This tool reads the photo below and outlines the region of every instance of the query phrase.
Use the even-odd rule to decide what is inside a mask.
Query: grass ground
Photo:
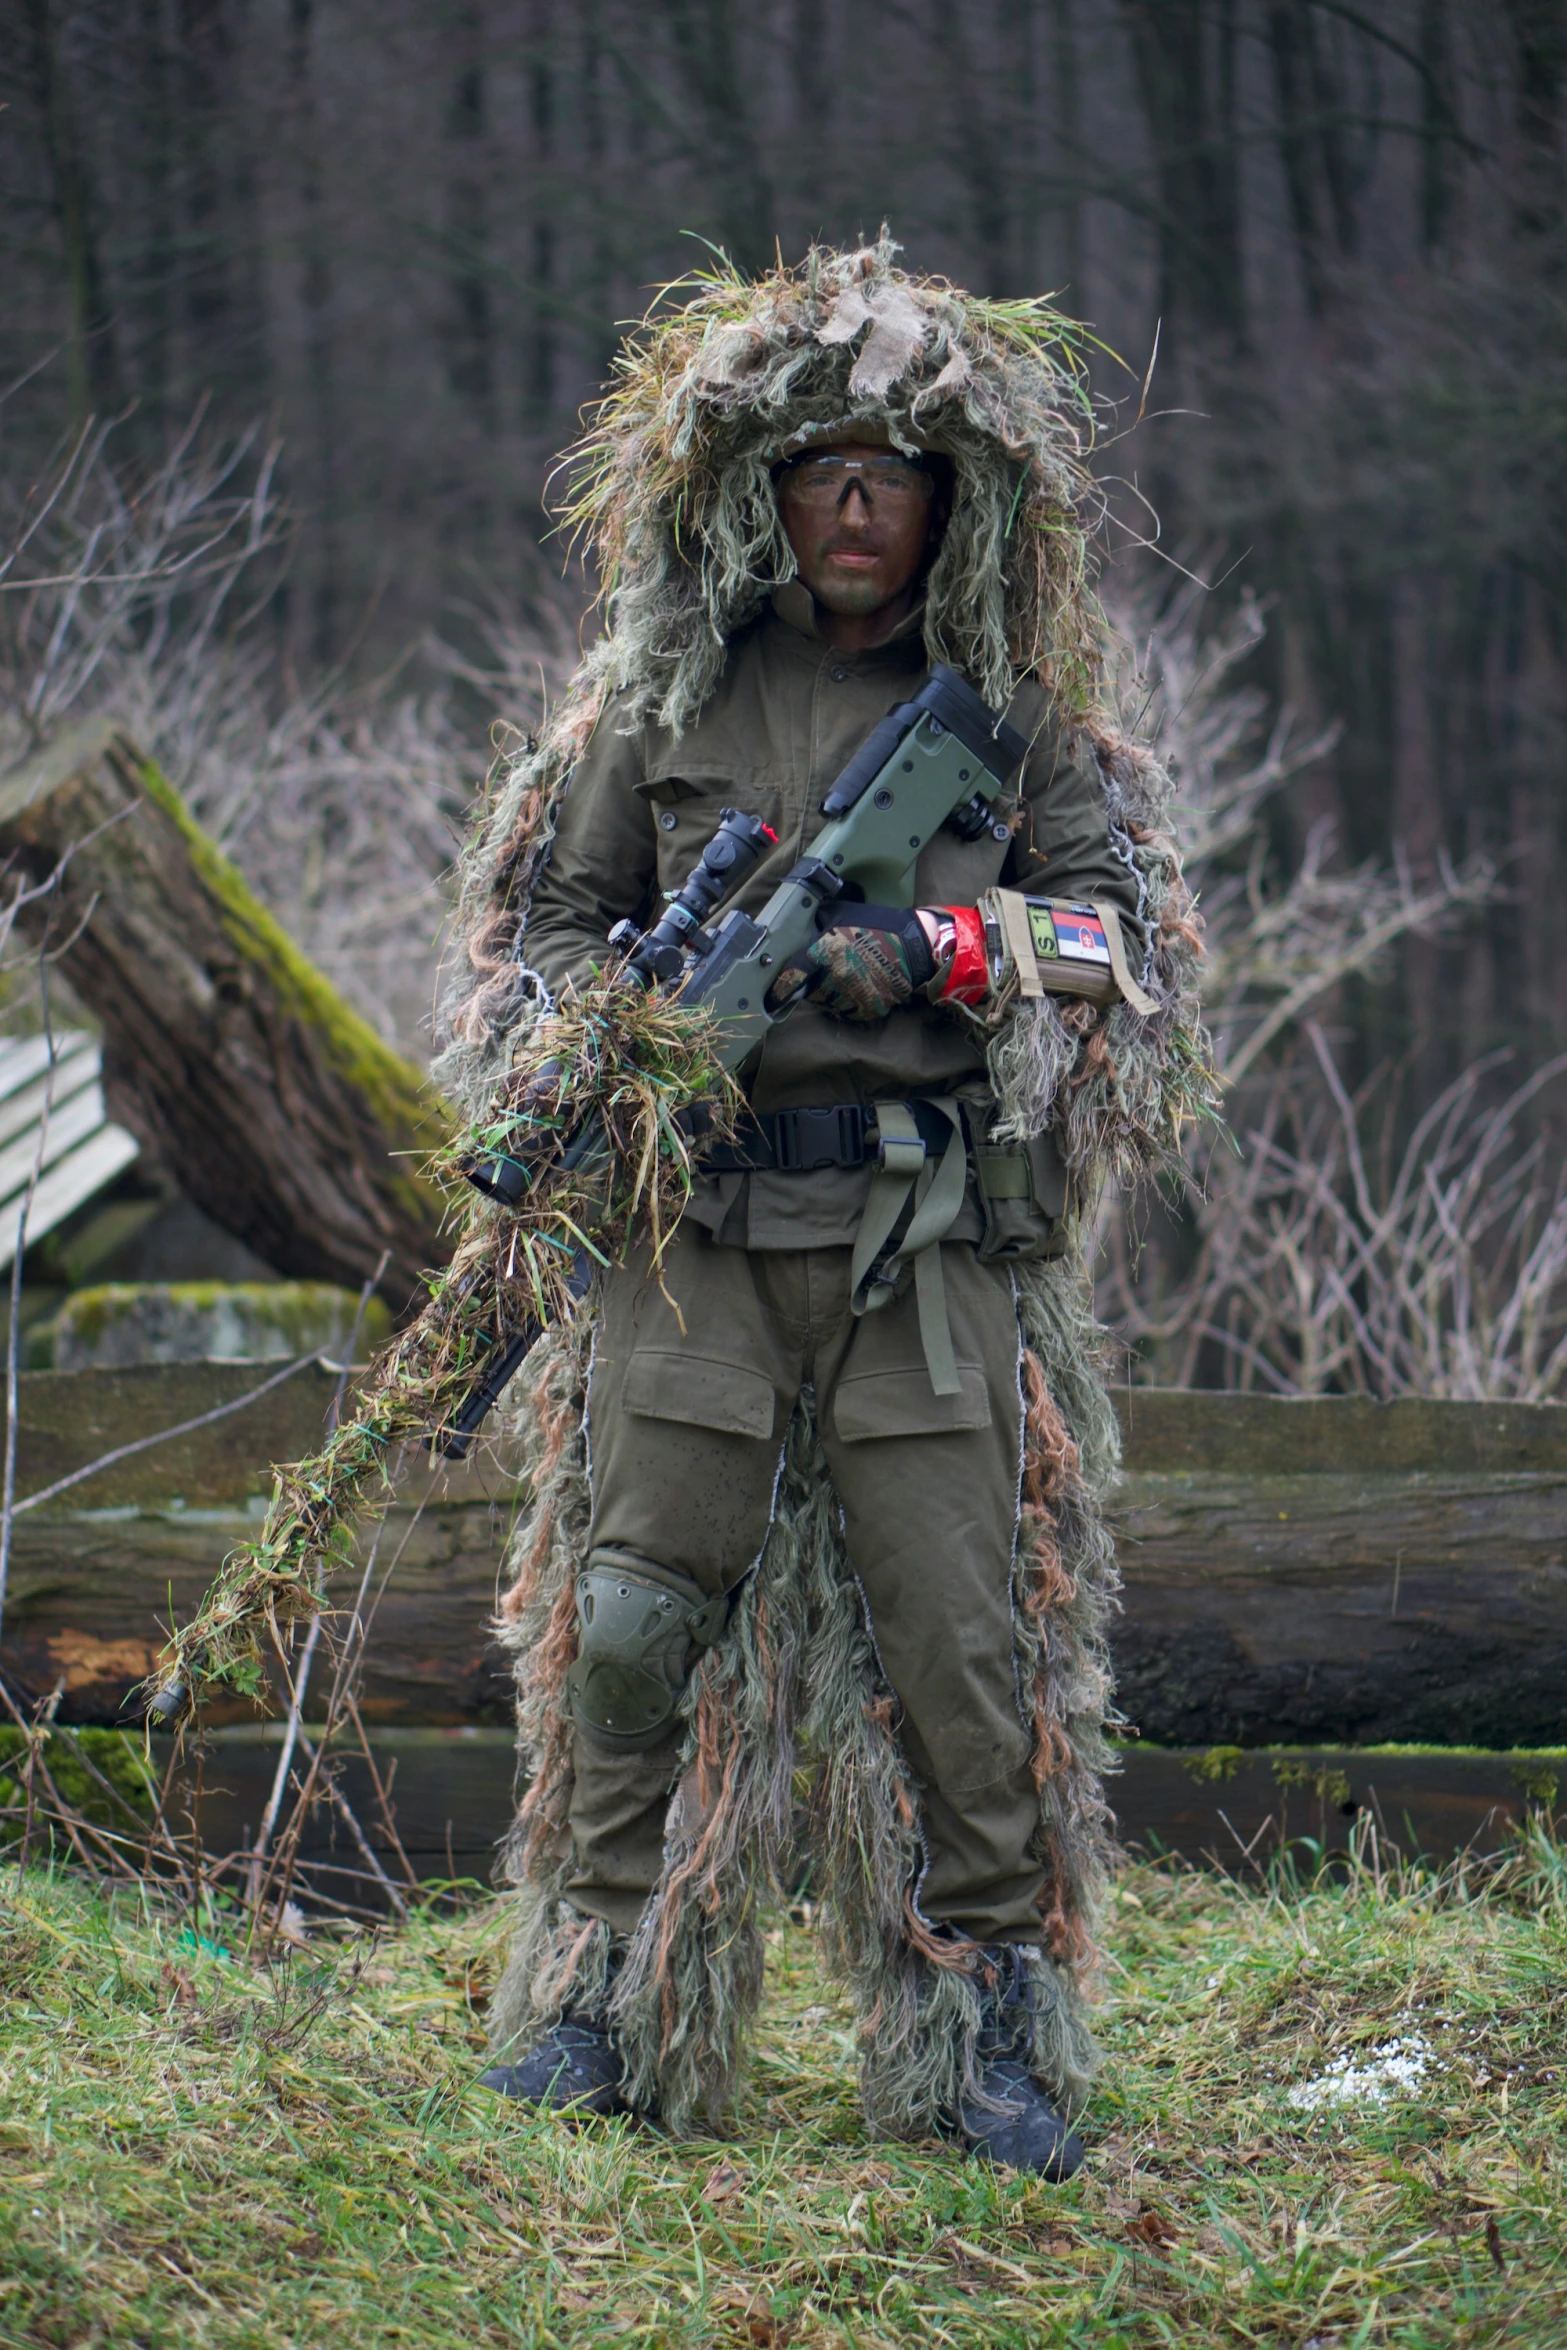
[[[497,1967],[505,1919],[493,1906],[259,1969],[121,1895],[113,1904],[65,1878],[0,1870],[0,2342],[10,2345],[256,2346],[641,2345],[955,2346],[1288,2344],[1293,2348],[1566,2343],[1567,1862],[1544,1842],[1499,1888],[1357,1881],[1268,1894],[1208,1876],[1133,1867],[1114,1897],[1106,2080],[1086,2123],[1092,2158],[1076,2182],[1056,2191],[931,2148],[868,2142],[856,2112],[848,2021],[818,1976],[809,1932],[781,1921],[742,2139],[680,2146],[619,2122],[568,2133],[477,2092],[484,1989]],[[1387,2092],[1335,2102],[1348,2063],[1389,2077]]]

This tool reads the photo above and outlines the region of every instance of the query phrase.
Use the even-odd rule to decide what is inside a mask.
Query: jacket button
[[[833,682],[841,683],[846,681],[847,671],[841,667],[833,669],[831,676]]]
[[[666,831],[671,831],[676,828],[678,821],[677,815],[672,811],[666,811],[659,814],[658,821],[660,827]]]

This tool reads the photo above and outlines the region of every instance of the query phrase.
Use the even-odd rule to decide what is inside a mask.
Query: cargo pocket
[[[622,1392],[622,1408],[637,1416],[696,1426],[760,1440],[772,1438],[777,1401],[771,1379],[752,1368],[679,1352],[640,1349],[627,1365]]]
[[[845,1443],[892,1437],[915,1437],[984,1429],[990,1425],[992,1416],[984,1372],[978,1364],[958,1363],[959,1394],[940,1397],[933,1392],[929,1373],[924,1364],[848,1375],[838,1381],[832,1409],[836,1434]]]

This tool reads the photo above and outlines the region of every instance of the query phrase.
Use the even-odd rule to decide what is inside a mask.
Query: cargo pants
[[[1012,1585],[1023,1432],[1018,1321],[1006,1266],[980,1263],[971,1242],[942,1243],[947,1306],[963,1392],[937,1397],[926,1369],[913,1290],[861,1319],[850,1312],[849,1247],[754,1251],[720,1244],[686,1223],[665,1255],[664,1282],[679,1317],[642,1258],[615,1272],[607,1284],[589,1385],[590,1551],[599,1561],[673,1569],[712,1595],[733,1589],[761,1553],[775,1508],[785,1432],[803,1384],[814,1388],[821,1436],[880,1666],[898,1702],[897,1735],[920,1787],[926,1865],[915,1895],[923,1917],[984,1942],[1037,1940],[1042,1869],[1031,1848],[1040,1818],[1013,1652]],[[580,1726],[575,1733],[570,1903],[630,1932],[661,1873],[665,1817],[677,1772],[678,1736],[642,1752],[613,1751]]]

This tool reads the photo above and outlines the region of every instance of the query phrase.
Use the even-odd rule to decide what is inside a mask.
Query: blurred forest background
[[[652,287],[701,263],[704,238],[748,264],[891,225],[911,264],[995,295],[1055,290],[1109,345],[1098,387],[1120,410],[1101,455],[1112,489],[1105,590],[1127,636],[1130,691],[1179,761],[1213,940],[1218,1039],[1240,1144],[1142,1228],[1106,1226],[1106,1298],[1157,1375],[1304,1388],[1555,1394],[1567,1363],[1567,1211],[1550,1114],[1567,961],[1563,645],[1567,525],[1567,0],[757,0],[111,0],[4,0],[0,10],[0,455],[10,567],[0,599],[1,764],[83,706],[121,707],[263,893],[387,1033],[420,1050],[445,866],[502,720],[523,726],[570,664],[586,589],[547,540],[547,471]]]

